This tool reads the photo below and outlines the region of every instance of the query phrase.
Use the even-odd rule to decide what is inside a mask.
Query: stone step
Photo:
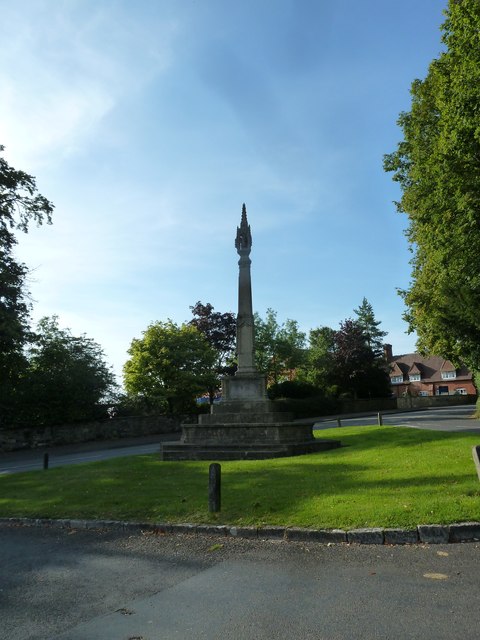
[[[161,459],[165,461],[180,460],[232,460],[267,459],[293,456],[330,450],[342,446],[339,440],[322,440],[316,439],[311,441],[292,444],[264,443],[257,445],[220,445],[188,444],[175,442],[162,444],[160,453]]]

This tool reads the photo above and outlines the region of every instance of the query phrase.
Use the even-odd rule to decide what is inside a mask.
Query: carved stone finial
[[[250,227],[247,220],[247,216],[246,207],[244,203],[242,207],[242,211],[241,222],[240,227],[237,227],[237,233],[235,242],[235,246],[239,255],[249,255],[251,249],[252,243],[252,239]]]

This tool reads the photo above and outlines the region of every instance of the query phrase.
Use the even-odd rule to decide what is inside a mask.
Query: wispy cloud
[[[173,22],[167,20],[155,37],[150,24],[129,20],[119,11],[113,20],[107,5],[92,3],[62,2],[21,2],[2,6],[2,19],[0,25],[0,40],[2,44],[0,74],[0,140],[8,147],[9,159],[30,166],[56,161],[74,152],[93,136],[98,125],[114,108],[123,97],[137,91],[153,76],[165,70],[170,63],[171,47],[177,28]],[[138,49],[139,38],[144,46]]]

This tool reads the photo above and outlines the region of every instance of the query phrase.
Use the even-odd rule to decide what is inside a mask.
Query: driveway
[[[234,640],[410,639],[435,640],[458,638],[473,640],[478,638],[476,616],[480,603],[479,544],[388,546],[327,545],[211,537],[138,535],[82,530],[61,530],[0,526],[0,638],[7,640],[167,640],[179,639]]]

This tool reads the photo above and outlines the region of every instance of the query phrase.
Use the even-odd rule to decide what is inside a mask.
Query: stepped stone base
[[[162,443],[161,448],[161,460],[218,460],[263,459],[299,455],[332,449],[340,447],[340,440],[320,440],[313,437],[311,425],[277,421],[279,417],[286,415],[275,412],[272,414],[241,414],[242,422],[239,421],[240,414],[222,414],[221,418],[229,418],[224,423],[217,423],[213,420],[204,424],[182,424],[182,436],[180,441]],[[214,418],[214,416],[200,416],[204,418]]]
[[[265,443],[256,445],[247,443],[243,445],[205,444],[190,444],[179,442],[163,443],[161,453],[161,459],[165,461],[184,460],[246,460],[269,459],[301,455],[329,450],[340,446],[340,441],[334,440],[316,440],[286,444]]]
[[[160,456],[162,460],[223,460],[264,459],[299,455],[332,449],[340,446],[340,440],[319,440],[314,438],[311,425],[295,423],[291,414],[277,411],[275,403],[266,398],[264,377],[259,374],[226,378],[223,382],[222,402],[213,407],[213,413],[199,416],[199,424],[183,423],[181,441],[162,443]]]

